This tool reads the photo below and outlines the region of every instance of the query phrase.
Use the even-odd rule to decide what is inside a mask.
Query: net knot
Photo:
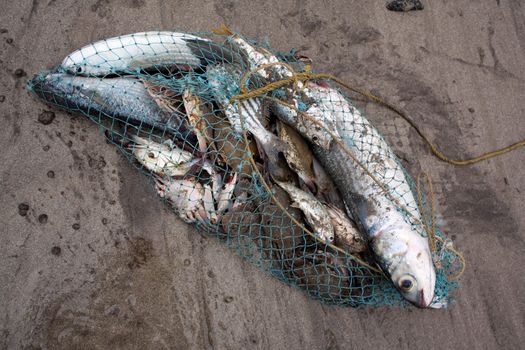
[[[245,73],[240,81],[240,94],[231,97],[230,103],[234,103],[236,101],[240,101],[252,98],[264,96],[271,92],[292,84],[294,90],[301,90],[304,86],[303,82],[310,80],[325,78],[328,76],[324,74],[312,74],[310,65],[305,65],[305,72],[296,72],[291,65],[285,62],[271,62],[273,63],[263,64],[256,68]],[[261,71],[276,66],[283,66],[290,73],[289,77],[274,81],[271,82],[259,88],[250,91],[247,87],[247,82],[251,76]]]

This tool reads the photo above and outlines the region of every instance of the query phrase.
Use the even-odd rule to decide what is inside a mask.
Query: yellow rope
[[[467,159],[452,159],[443,154],[438,148],[407,115],[396,107],[369,92],[354,87],[348,84],[334,76],[329,74],[313,74],[308,71],[296,74],[290,66],[281,62],[271,63],[272,64],[263,65],[255,70],[247,73],[243,78],[243,83],[258,70],[267,68],[276,65],[286,65],[293,74],[291,77],[272,82],[264,86],[251,91],[247,91],[244,83],[241,87],[241,94],[233,96],[231,100],[243,100],[255,97],[259,97],[267,93],[293,83],[311,80],[322,79],[328,79],[349,90],[357,93],[375,102],[384,106],[393,111],[406,121],[420,136],[428,146],[433,154],[439,159],[447,163],[455,165],[468,165],[480,162],[511,151],[520,147],[525,146],[525,139],[512,144],[497,150],[485,153],[479,156]]]
[[[455,273],[446,277],[450,281],[456,280],[463,274],[466,263],[463,255],[451,246],[448,246],[444,240],[436,234],[435,215],[434,193],[431,179],[427,173],[423,172],[417,177],[417,187],[418,205],[423,218],[423,222],[428,235],[430,246],[433,253],[437,251],[436,241],[440,241],[442,248],[440,249],[445,249],[457,256],[460,262],[460,269]],[[421,185],[421,179],[423,176],[426,180],[429,195],[428,206],[430,209],[430,218],[428,218],[423,199]],[[439,254],[434,254],[434,259],[439,259]],[[427,225],[430,220],[430,227]],[[438,261],[434,263],[440,263]]]
[[[444,240],[440,237],[436,235],[436,239],[441,242],[443,249],[445,249],[452,253],[458,257],[460,261],[460,266],[459,270],[455,273],[451,275],[448,275],[447,278],[450,281],[454,281],[460,278],[461,276],[464,272],[466,266],[466,262],[464,257],[462,253],[457,250],[452,246],[448,246]]]
[[[434,212],[434,195],[432,185],[432,183],[428,174],[423,171],[417,178],[417,190],[418,204],[422,217],[423,215],[422,221],[425,227],[426,232],[427,232],[430,245],[432,252],[436,252],[436,242]],[[421,177],[425,177],[427,181],[427,185],[429,188],[429,196],[430,200],[428,204],[430,208],[430,217],[431,227],[428,226],[429,219],[428,219],[426,210],[425,209],[421,187]]]

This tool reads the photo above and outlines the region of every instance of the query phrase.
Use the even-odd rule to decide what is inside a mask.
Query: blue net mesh
[[[152,181],[159,195],[182,220],[219,239],[239,255],[286,283],[304,291],[310,296],[325,303],[356,307],[370,305],[409,305],[392,281],[391,273],[372,246],[370,234],[382,221],[372,223],[360,212],[359,197],[350,201],[336,179],[344,175],[329,162],[336,137],[354,157],[348,164],[360,176],[354,176],[354,187],[360,189],[363,198],[387,204],[386,210],[399,213],[412,230],[426,239],[425,220],[432,217],[425,198],[418,204],[414,182],[378,132],[352,104],[350,98],[327,80],[304,81],[269,89],[250,99],[231,100],[245,91],[252,91],[295,74],[310,71],[310,61],[293,50],[288,53],[274,52],[270,47],[236,35],[217,35],[209,33],[148,32],[122,36],[93,43],[72,53],[56,68],[36,75],[29,83],[29,89],[46,103],[68,111],[83,114],[100,126],[109,140],[139,169]],[[449,300],[449,292],[458,284],[447,279],[460,268],[460,262],[441,232],[436,229],[436,248],[433,253],[436,275],[434,304],[444,306]],[[276,99],[293,104],[294,109],[275,102]],[[322,127],[307,119],[308,114],[320,121]]]

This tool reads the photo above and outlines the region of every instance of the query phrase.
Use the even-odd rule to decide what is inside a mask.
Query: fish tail
[[[126,136],[118,132],[116,132],[112,130],[107,129],[104,131],[104,135],[109,142],[119,145],[126,148],[130,146],[132,143],[130,139]]]
[[[186,45],[192,52],[201,62],[202,66],[207,66],[211,64],[219,62],[228,63],[236,63],[241,62],[242,59],[240,55],[232,50],[228,47],[224,45],[220,45],[209,41],[198,40],[194,39],[185,39]]]
[[[211,30],[213,34],[229,36],[234,35],[234,34],[226,24],[222,23],[218,28],[215,28]]]

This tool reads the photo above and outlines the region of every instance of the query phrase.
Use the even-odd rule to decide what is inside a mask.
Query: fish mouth
[[[32,79],[27,82],[27,89],[39,97],[47,101],[49,100],[51,95],[53,92],[51,88],[46,85],[48,85],[46,79],[50,73],[42,73],[35,75]]]
[[[425,293],[423,289],[421,289],[418,294],[418,300],[416,304],[418,307],[422,308],[426,308],[431,307],[432,302],[433,298],[432,298],[429,300],[426,299],[426,297]]]
[[[67,97],[72,95],[73,91],[66,91],[63,84],[59,84],[59,77],[67,75],[59,72],[56,70],[46,72],[35,75],[32,79],[27,82],[27,86],[28,90],[49,104],[61,108],[74,108],[78,106],[72,104],[72,99]]]

